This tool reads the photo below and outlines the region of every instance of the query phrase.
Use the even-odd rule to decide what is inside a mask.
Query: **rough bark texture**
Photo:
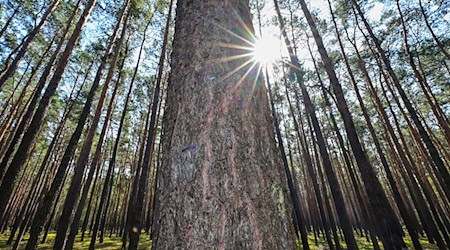
[[[250,70],[249,64],[228,77],[224,77],[251,58],[245,58],[226,62],[212,63],[212,60],[248,53],[244,50],[220,47],[219,44],[250,46],[237,36],[250,40],[253,32],[247,0],[231,0],[227,1],[179,0],[177,10],[176,28],[172,58],[172,70],[169,82],[167,108],[164,119],[163,160],[159,182],[158,200],[160,209],[156,216],[157,222],[154,245],[158,249],[295,249],[294,232],[289,220],[291,209],[286,195],[287,189],[285,177],[275,143],[267,96],[262,77],[257,76],[257,67]]]

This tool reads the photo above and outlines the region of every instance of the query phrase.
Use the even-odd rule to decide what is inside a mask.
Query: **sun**
[[[260,38],[256,40],[253,44],[252,53],[253,60],[264,65],[268,65],[266,64],[272,63],[280,59],[281,59],[280,44],[280,40],[274,37],[268,36],[266,37]]]

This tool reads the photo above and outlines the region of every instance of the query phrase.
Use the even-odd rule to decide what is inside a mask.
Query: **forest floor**
[[[103,243],[97,243],[95,249],[108,250],[117,250],[121,249],[122,242],[120,237],[114,236],[112,238],[106,237],[105,238]],[[325,250],[329,248],[327,248],[325,239],[321,237],[317,238],[317,243],[316,245],[314,234],[311,233],[308,238],[309,238],[309,243],[311,250]],[[371,242],[367,241],[366,237],[360,237],[357,235],[355,235],[359,246],[361,250],[372,250],[373,248]],[[80,236],[77,236],[76,242],[73,249],[88,249],[90,243],[90,239],[88,236],[85,241],[81,242],[80,240]],[[53,232],[48,235],[47,243],[38,245],[38,249],[42,250],[47,249],[51,249],[52,244],[56,234]],[[143,236],[140,241],[139,249],[151,249],[151,242],[148,237]],[[0,237],[0,249],[12,249],[12,246],[6,244],[9,234],[2,234]],[[426,238],[421,238],[421,244],[425,250],[431,250],[438,249],[438,247],[434,245],[429,243]],[[408,249],[414,249],[411,241],[409,237],[405,237],[405,241],[408,246]],[[19,248],[20,249],[24,249],[28,235],[26,235]],[[346,247],[345,243],[342,241],[342,247]],[[302,248],[300,243],[299,249],[303,249]]]
[[[106,250],[117,250],[121,249],[122,244],[121,237],[114,236],[111,238],[106,236],[103,243],[97,243],[95,249]],[[85,241],[81,242],[80,239],[80,235],[78,235],[75,242],[73,249],[81,250],[82,249],[88,249],[90,244],[90,240],[89,236],[85,237]],[[48,249],[52,249],[53,241],[57,233],[54,232],[49,233],[47,242],[39,245],[37,249],[41,250]],[[151,249],[151,241],[148,236],[144,236],[140,238],[139,248],[140,250]],[[10,234],[2,234],[0,237],[0,249],[12,249],[12,245],[6,245],[9,235]],[[19,249],[24,249],[26,244],[26,240],[30,236],[26,235],[20,245]]]
[[[317,238],[317,242],[316,242],[314,234],[310,233],[308,236],[309,245],[311,250],[325,250],[329,249],[326,242],[325,238],[321,235]],[[360,250],[373,250],[372,242],[365,237],[361,237],[360,235],[355,234],[355,238],[358,244]],[[424,250],[435,250],[440,249],[436,245],[429,243],[428,239],[424,238],[420,238],[420,242]],[[410,249],[414,249],[412,242],[409,236],[403,238],[409,250]],[[341,241],[341,246],[346,250],[346,245],[344,241]],[[303,249],[300,242],[298,241],[299,249]],[[378,243],[381,245],[381,242]],[[382,246],[381,247],[383,250]]]

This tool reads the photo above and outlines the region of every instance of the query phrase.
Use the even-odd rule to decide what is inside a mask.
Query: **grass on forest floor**
[[[111,238],[105,237],[103,243],[97,243],[95,249],[112,250],[116,250],[121,249],[122,244],[121,237],[114,236]],[[86,234],[85,239],[82,243],[80,240],[80,235],[77,235],[73,250],[74,249],[88,249],[90,244],[90,237]],[[56,232],[53,232],[48,235],[46,244],[40,244],[37,249],[41,250],[48,249],[52,249],[53,242],[56,236]],[[140,238],[139,249],[143,250],[146,249],[151,249],[151,242],[146,234]],[[6,243],[9,237],[9,233],[0,235],[0,249],[12,249],[12,245],[7,245]],[[20,245],[19,249],[25,249],[26,241],[29,237],[29,235],[25,235]]]
[[[97,243],[95,249],[112,250],[116,250],[121,249],[121,238],[116,236],[111,237],[113,238],[105,237],[105,238],[103,243]],[[320,235],[317,240],[317,245],[315,241],[314,234],[310,233],[308,237],[309,243],[311,250],[323,250],[328,249],[327,244],[324,238]],[[371,242],[365,238],[355,234],[356,239],[359,246],[361,250],[369,250],[373,249]],[[89,236],[85,237],[85,241],[80,242],[80,235],[78,235],[73,249],[88,249],[90,242]],[[53,232],[48,235],[48,239],[46,243],[38,245],[38,249],[52,249],[52,245],[56,234]],[[139,245],[139,249],[151,249],[151,242],[148,237],[149,236],[145,235],[141,237]],[[6,245],[7,239],[8,241],[9,234],[2,234],[0,237],[0,249],[12,249],[12,246]],[[431,245],[425,237],[420,240],[424,249],[431,250],[438,249],[438,247],[432,244]],[[408,249],[413,249],[412,243],[410,237],[405,237],[405,243],[408,245]],[[20,245],[19,249],[24,249],[27,240],[29,236],[26,235]],[[341,242],[342,247],[345,248],[346,246],[344,242]],[[300,241],[299,243],[299,249],[302,249]]]
[[[320,235],[317,239],[317,243],[316,245],[314,234],[310,233],[308,236],[308,242],[311,250],[322,250],[329,249],[326,241],[324,236]],[[373,246],[371,241],[366,239],[366,238],[356,234],[354,235],[360,250],[373,250]],[[425,250],[434,250],[440,249],[436,245],[432,244],[425,238],[421,238],[420,241],[421,244]],[[411,239],[408,235],[404,240],[409,250],[410,249],[414,249]],[[341,241],[341,245],[345,250],[347,246],[344,241]],[[299,249],[303,249],[300,240],[298,243]],[[379,240],[379,244],[382,250],[383,248],[381,243]]]

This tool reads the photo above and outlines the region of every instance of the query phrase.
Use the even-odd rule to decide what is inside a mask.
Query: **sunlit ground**
[[[122,242],[120,237],[113,236],[113,238],[105,237],[103,243],[97,243],[95,249],[112,250],[117,250],[121,249]],[[80,235],[78,235],[75,242],[73,249],[88,249],[90,244],[90,238],[85,236],[85,241],[80,242]],[[48,239],[46,243],[38,245],[38,249],[52,249],[53,241],[57,233],[53,232],[48,235]],[[151,242],[148,236],[144,235],[144,236],[140,238],[139,249],[143,250],[146,249],[151,249]],[[7,239],[8,241],[9,234],[2,234],[0,237],[0,249],[12,249],[12,245],[10,246],[6,245]],[[26,240],[30,236],[26,235],[20,245],[19,249],[24,249],[26,244]]]
[[[116,250],[121,249],[121,237],[105,237],[104,243],[100,244],[96,244],[96,249],[111,250]],[[309,244],[311,249],[319,250],[323,250],[328,249],[325,239],[320,234],[317,240],[317,245],[315,242],[315,236],[311,233],[308,238],[309,240]],[[368,242],[365,237],[360,237],[355,234],[356,239],[361,250],[369,250],[373,249],[371,242]],[[88,249],[90,243],[90,239],[88,236],[84,242],[80,242],[80,236],[77,236],[76,242],[73,249]],[[49,234],[47,243],[39,245],[37,249],[51,249],[52,244],[55,237],[55,232]],[[139,245],[139,249],[151,249],[151,242],[147,235],[141,238]],[[12,249],[12,246],[7,246],[6,244],[9,234],[4,234],[0,236],[0,249]],[[431,250],[438,249],[438,247],[429,243],[424,237],[420,241],[424,249]],[[405,237],[405,241],[408,246],[408,249],[414,249],[411,241],[409,237]],[[24,249],[28,236],[26,236],[19,249]],[[346,247],[345,243],[342,241],[342,247]],[[300,241],[299,243],[299,249],[302,249]]]
[[[317,243],[316,245],[314,234],[310,233],[308,236],[309,244],[311,250],[324,250],[329,249],[327,245],[326,241],[323,235],[319,235],[317,239]],[[368,240],[364,237],[360,237],[359,235],[355,234],[355,238],[359,247],[360,250],[373,250],[373,247],[371,241],[366,241]],[[430,250],[439,249],[436,245],[430,244],[426,238],[422,238],[421,237],[420,242],[423,247],[423,249]],[[405,237],[404,240],[408,247],[408,249],[414,249],[411,239],[409,237]],[[341,241],[341,246],[345,249],[346,249],[346,245],[344,241]],[[303,249],[301,245],[301,244],[300,240],[297,244],[298,244],[299,249]],[[383,248],[380,241],[379,243],[382,250]]]

